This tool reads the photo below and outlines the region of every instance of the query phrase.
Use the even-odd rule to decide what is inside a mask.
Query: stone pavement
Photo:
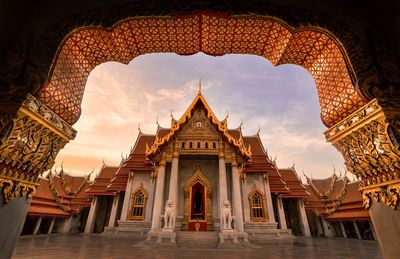
[[[237,246],[233,245],[228,248],[205,249],[187,248],[158,248],[146,246],[142,239],[136,238],[126,235],[106,235],[102,234],[78,235],[70,235],[54,234],[52,235],[44,235],[20,237],[15,250],[13,258],[55,258],[59,259],[68,258],[78,259],[79,258],[93,258],[97,259],[106,258],[138,258],[142,259],[149,258],[161,259],[168,258],[181,258],[186,259],[203,258],[207,259],[220,258],[238,259],[241,258],[271,258],[304,259],[355,258],[359,259],[364,258],[382,259],[377,242],[372,241],[349,239],[307,238],[303,237],[283,240],[275,240],[265,241],[261,244],[242,246]]]

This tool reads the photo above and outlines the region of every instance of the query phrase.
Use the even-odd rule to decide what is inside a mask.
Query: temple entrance
[[[184,217],[182,227],[183,230],[194,231],[208,231],[212,230],[212,223],[211,210],[212,190],[211,185],[208,180],[201,172],[198,164],[197,168],[193,176],[189,178],[185,184],[184,190],[185,200]]]

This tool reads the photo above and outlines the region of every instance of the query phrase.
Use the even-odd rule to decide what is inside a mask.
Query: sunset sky
[[[104,160],[107,165],[118,165],[121,159],[121,154],[127,154],[136,141],[139,122],[144,133],[154,134],[156,129],[156,118],[163,127],[170,127],[170,110],[178,120],[197,94],[198,80],[202,78],[203,94],[218,118],[223,119],[229,111],[229,128],[236,128],[243,121],[242,128],[244,135],[255,135],[260,124],[261,129],[260,136],[270,156],[277,157],[278,167],[291,167],[294,160],[296,169],[300,175],[304,171],[307,175],[316,178],[329,177],[333,171],[333,166],[343,171],[343,160],[340,153],[324,139],[323,133],[326,129],[320,119],[320,109],[315,86],[313,80],[306,70],[298,66],[290,65],[273,66],[265,59],[257,56],[243,55],[228,55],[220,57],[213,57],[202,54],[187,56],[179,56],[175,54],[148,54],[136,58],[127,65],[111,62],[100,65],[92,71],[87,82],[82,105],[82,114],[78,122],[73,126],[78,132],[77,137],[60,152],[57,158],[55,167],[60,168],[62,160],[66,171],[74,175],[82,175],[91,171],[98,172]]]

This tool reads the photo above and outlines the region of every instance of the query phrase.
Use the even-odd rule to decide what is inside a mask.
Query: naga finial
[[[141,128],[141,123],[138,124],[138,129],[140,135],[142,133]]]
[[[256,135],[259,135],[260,134],[260,130],[261,130],[260,124],[258,124],[258,129]]]

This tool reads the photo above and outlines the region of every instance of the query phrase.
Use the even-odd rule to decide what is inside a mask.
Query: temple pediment
[[[246,147],[241,135],[235,138],[229,132],[227,125],[227,118],[221,121],[217,118],[201,93],[201,87],[199,91],[189,107],[179,120],[171,119],[171,126],[167,133],[163,134],[157,134],[154,142],[151,146],[147,145],[146,148],[146,157],[153,157],[159,153],[161,149],[170,149],[172,140],[177,140],[178,148],[182,150],[191,150],[195,149],[198,151],[203,149],[209,152],[213,150],[217,151],[219,148],[219,142],[224,141],[232,148],[245,159],[250,159],[252,155],[250,145]],[[187,142],[183,141],[185,140],[190,140]],[[193,140],[198,140],[197,142]]]

